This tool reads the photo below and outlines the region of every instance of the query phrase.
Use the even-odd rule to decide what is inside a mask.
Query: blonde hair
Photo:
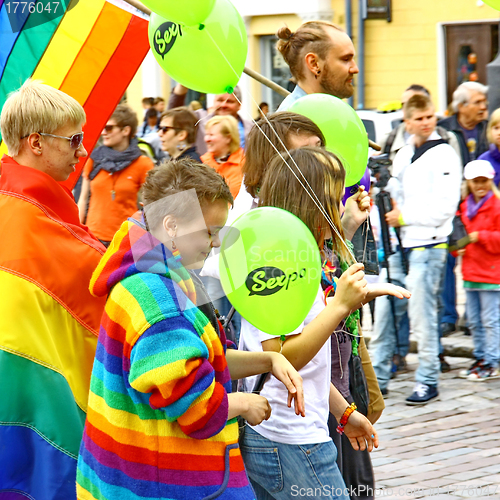
[[[15,156],[19,154],[21,147],[21,140],[33,133],[41,132],[48,133],[53,133],[68,123],[77,126],[86,122],[86,117],[83,107],[73,98],[65,93],[39,81],[28,79],[18,90],[11,93],[3,106],[0,118],[0,128],[3,140],[7,146],[10,155]]]
[[[237,151],[240,147],[240,138],[238,128],[238,122],[233,116],[227,115],[221,116],[215,116],[206,122],[205,130],[209,130],[212,126],[217,125],[221,125],[220,130],[221,134],[231,138],[229,149],[231,154]]]
[[[500,123],[500,108],[497,108],[490,116],[487,128],[487,138],[490,144],[494,142],[492,136],[492,128]]]
[[[331,231],[334,244],[334,249],[342,261],[353,264],[352,259],[339,237],[332,229],[310,196],[291,171],[295,173],[304,184],[302,176],[297,170],[296,164],[308,182],[312,190],[316,194],[320,206],[322,206],[337,229],[340,236],[344,239],[339,210],[340,203],[344,194],[345,170],[340,160],[335,154],[318,147],[303,147],[283,154],[284,162],[281,156],[275,155],[267,167],[259,194],[259,206],[271,206],[284,209],[295,215],[304,222],[313,235],[319,247],[323,246],[326,232]]]

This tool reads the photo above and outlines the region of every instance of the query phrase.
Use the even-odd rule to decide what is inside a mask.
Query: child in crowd
[[[318,295],[303,324],[284,339],[261,332],[247,322],[241,332],[240,345],[253,352],[268,351],[282,352],[299,371],[309,394],[308,412],[305,419],[299,421],[284,413],[286,405],[285,395],[272,378],[265,384],[262,393],[273,403],[273,414],[266,424],[247,427],[244,437],[242,451],[248,473],[259,500],[288,499],[293,492],[293,485],[315,489],[327,484],[331,487],[332,498],[347,499],[345,484],[336,462],[337,451],[329,435],[328,420],[330,412],[338,422],[347,420],[345,433],[355,451],[378,447],[377,435],[369,420],[351,407],[335,385],[331,383],[331,336],[338,325],[364,303],[379,295],[389,293],[400,298],[410,295],[403,289],[385,283],[382,287],[367,286],[361,264],[355,264],[346,269],[336,283],[336,295],[326,305],[322,290],[318,290]],[[259,206],[272,206],[289,211],[301,219],[310,229],[318,244],[318,249],[326,258],[325,239],[333,238],[333,248],[343,262],[349,263],[351,259],[340,239],[343,235],[340,220],[340,205],[344,190],[345,170],[336,156],[318,147],[304,147],[273,158],[267,168],[259,194]],[[299,174],[294,164],[298,165],[326,212],[337,228],[340,236],[336,234],[289,168]],[[344,352],[347,360],[351,352]]]
[[[469,327],[473,336],[475,361],[470,368],[461,371],[460,376],[477,382],[499,377],[500,343],[500,200],[495,196],[493,180],[495,176],[495,170],[487,160],[475,160],[465,165],[464,176],[467,182],[468,196],[460,205],[459,214],[469,236],[470,244],[455,253],[463,256],[462,271],[466,296],[466,309]]]

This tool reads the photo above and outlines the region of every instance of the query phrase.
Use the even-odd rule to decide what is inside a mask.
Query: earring
[[[180,262],[182,259],[182,257],[179,251],[176,246],[173,237],[171,240],[172,253],[174,258],[177,262]]]
[[[320,71],[319,69],[315,75],[315,78],[316,80],[319,76],[321,72],[321,69]]]
[[[185,150],[187,146],[186,143],[182,142],[181,142],[176,146],[177,150],[181,151]]]

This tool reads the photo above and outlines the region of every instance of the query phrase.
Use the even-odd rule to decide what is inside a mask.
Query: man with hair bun
[[[411,136],[407,144],[396,155],[393,166],[393,178],[388,186],[393,200],[393,209],[385,215],[390,226],[402,228],[402,245],[408,256],[409,270],[406,280],[406,286],[413,296],[407,306],[414,337],[418,343],[419,366],[416,372],[416,383],[413,393],[406,399],[407,405],[423,405],[438,397],[438,386],[440,367],[438,321],[438,302],[447,254],[447,239],[452,230],[452,222],[460,196],[461,170],[460,158],[451,146],[437,134],[435,110],[429,96],[416,94],[405,103],[404,116],[407,128]],[[379,339],[372,352],[377,377],[382,387],[386,387],[390,377],[390,366],[395,340],[393,332],[387,331]],[[398,309],[398,316],[404,312]]]
[[[351,97],[354,91],[353,78],[359,71],[354,59],[355,51],[352,41],[348,35],[338,27],[332,23],[324,21],[311,21],[303,24],[293,34],[288,27],[281,28],[277,33],[278,41],[277,48],[289,66],[293,77],[297,84],[293,92],[283,101],[278,110],[283,111],[288,110],[295,101],[308,94],[319,93],[329,94],[342,99]]]

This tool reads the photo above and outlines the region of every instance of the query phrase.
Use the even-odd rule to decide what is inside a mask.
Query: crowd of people
[[[279,48],[297,85],[275,113],[267,114],[263,102],[258,125],[240,115],[242,93],[216,95],[211,110],[184,105],[188,89],[177,84],[168,100],[145,98],[143,123],[127,105],[120,104],[104,126],[101,143],[86,160],[78,201],[62,184],[88,154],[83,145],[84,110],[72,97],[39,82],[27,81],[5,102],[0,119],[1,135],[10,153],[1,160],[0,223],[13,240],[0,248],[0,292],[4,315],[0,315],[0,369],[15,391],[0,403],[0,490],[21,498],[72,499],[290,499],[295,487],[337,499],[374,498],[375,481],[369,452],[379,445],[375,424],[382,414],[395,359],[403,367],[405,353],[399,349],[411,332],[419,345],[414,391],[406,398],[407,405],[423,405],[439,397],[439,373],[446,367],[439,340],[457,326],[455,267],[460,256],[467,298],[467,325],[473,337],[475,362],[459,375],[481,381],[499,376],[500,338],[500,201],[496,185],[500,177],[500,111],[487,120],[487,87],[475,82],[460,84],[453,96],[454,115],[438,121],[429,91],[421,85],[410,85],[402,95],[404,121],[381,146],[392,161],[388,186],[393,208],[383,215],[397,245],[377,283],[367,283],[363,264],[354,261],[351,240],[366,219],[372,200],[362,187],[343,204],[346,171],[341,159],[327,150],[323,133],[312,120],[287,110],[306,94],[325,93],[344,99],[353,96],[353,76],[359,73],[350,36],[331,23],[312,20],[292,32],[286,27],[277,32]],[[322,264],[322,278],[313,305],[299,328],[283,336],[262,332],[246,317],[235,314],[231,323],[223,321],[232,308],[221,287],[217,256],[207,257],[221,245],[220,230],[256,207],[276,207],[296,215],[312,232]],[[359,309],[374,300],[374,333],[368,351],[363,339]],[[466,243],[450,254],[447,244],[459,219],[467,233]],[[298,174],[304,175],[316,199],[303,187]]]

